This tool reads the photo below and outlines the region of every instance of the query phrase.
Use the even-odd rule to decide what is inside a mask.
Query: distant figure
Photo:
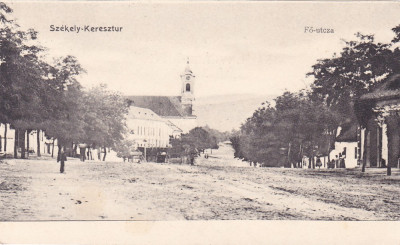
[[[338,155],[335,156],[335,168],[339,168],[340,157],[341,155],[340,153],[338,157]]]
[[[194,149],[189,149],[189,156],[188,156],[190,160],[190,164],[193,165],[194,165],[194,161],[196,156],[198,156],[198,151],[195,147]]]
[[[335,167],[335,161],[333,158],[328,164],[328,168],[330,168],[334,169]]]
[[[345,159],[343,155],[340,159],[340,168],[346,168],[345,163]]]
[[[317,157],[316,166],[320,168],[322,165],[322,163],[319,157],[318,159]]]
[[[57,158],[57,162],[60,162],[60,173],[64,173],[64,166],[66,160],[67,162],[67,158],[66,155],[64,151],[64,147],[61,147],[60,151]]]
[[[87,145],[85,144],[79,144],[80,154],[80,159],[83,163],[86,159],[86,149]]]
[[[386,168],[387,167],[386,164],[386,160],[382,158],[381,161],[381,166],[382,168]]]

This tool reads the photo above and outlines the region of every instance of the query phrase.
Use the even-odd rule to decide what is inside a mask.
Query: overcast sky
[[[185,69],[187,56],[190,58],[190,65],[197,78],[195,96],[244,93],[259,94],[279,94],[286,89],[293,91],[303,88],[311,81],[304,76],[318,59],[331,57],[334,52],[338,52],[343,46],[341,39],[354,39],[354,32],[375,33],[378,41],[389,42],[393,36],[391,28],[399,24],[400,3],[390,2],[329,3],[301,2],[249,2],[157,3],[102,2],[92,3],[66,2],[47,2],[25,3],[16,2],[8,4],[14,9],[14,16],[23,28],[33,28],[39,32],[39,41],[48,48],[51,56],[70,55],[76,56],[88,73],[79,80],[87,87],[102,83],[108,84],[111,89],[120,91],[127,95],[178,95],[181,87],[179,74]],[[72,33],[50,31],[50,25],[85,26],[123,26],[122,32]],[[304,33],[307,26],[317,28],[329,28],[334,30],[334,34]]]

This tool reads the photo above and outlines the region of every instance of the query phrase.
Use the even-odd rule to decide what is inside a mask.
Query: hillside
[[[195,111],[194,113],[198,116],[198,125],[203,126],[207,125],[220,131],[230,131],[233,129],[238,129],[242,123],[244,123],[247,118],[251,116],[256,109],[260,107],[263,102],[271,100],[277,96],[273,95],[262,95],[240,94],[235,95],[209,96],[196,98]]]

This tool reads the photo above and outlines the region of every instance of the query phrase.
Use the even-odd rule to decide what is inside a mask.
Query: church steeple
[[[186,109],[190,116],[192,113],[192,109],[193,101],[195,100],[194,93],[195,77],[189,65],[189,58],[187,58],[186,67],[182,74],[180,75],[181,77],[182,86],[181,93],[181,102],[182,104]]]
[[[189,56],[187,59],[187,64],[185,69],[185,73],[192,73],[192,72],[189,66]]]

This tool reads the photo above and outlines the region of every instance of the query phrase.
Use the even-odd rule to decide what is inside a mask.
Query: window
[[[188,84],[190,83],[186,84],[186,91],[189,91],[190,93],[190,84]]]
[[[357,159],[357,154],[358,150],[357,152],[357,147],[354,148],[355,152],[354,150],[355,154],[355,159]]]

